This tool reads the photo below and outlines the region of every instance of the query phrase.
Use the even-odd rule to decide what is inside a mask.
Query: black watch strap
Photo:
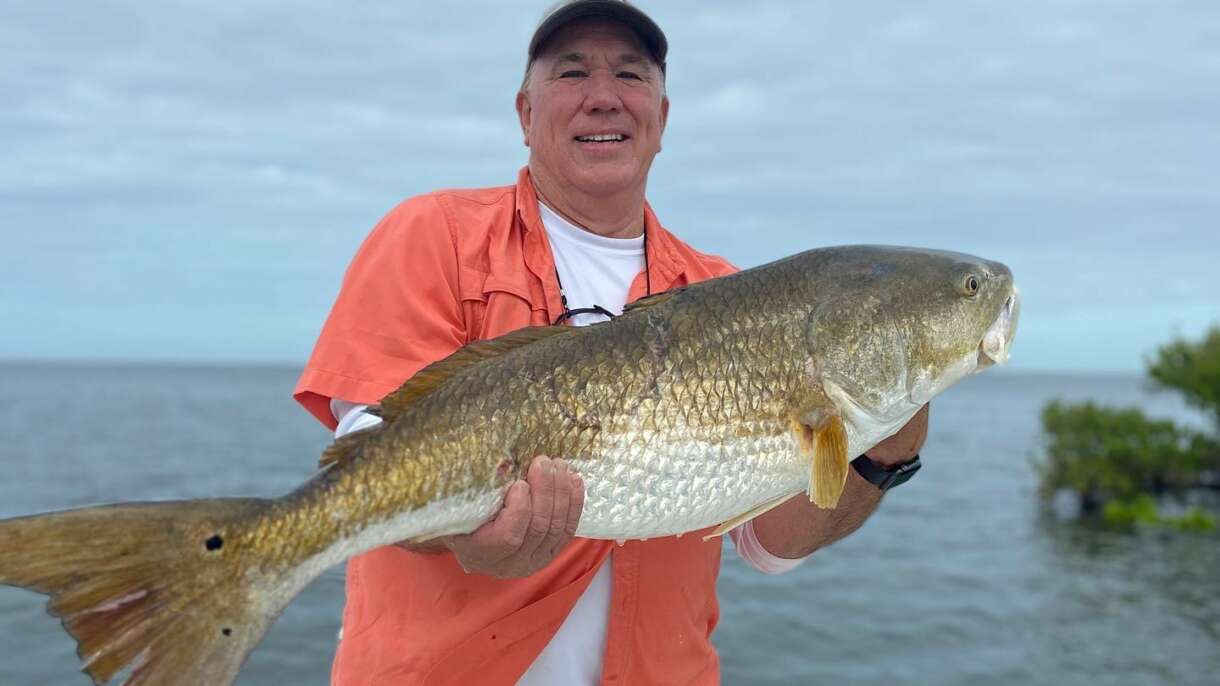
[[[874,485],[883,492],[907,481],[920,469],[921,465],[918,453],[910,460],[889,469],[873,461],[864,454],[852,460],[851,465],[860,476]]]

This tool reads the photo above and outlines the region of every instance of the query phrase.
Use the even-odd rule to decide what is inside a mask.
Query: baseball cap
[[[544,16],[534,33],[528,47],[528,64],[532,64],[545,43],[560,29],[574,20],[596,17],[601,17],[617,21],[625,25],[637,35],[663,73],[668,46],[666,37],[658,25],[641,10],[625,0],[570,0],[559,4]]]

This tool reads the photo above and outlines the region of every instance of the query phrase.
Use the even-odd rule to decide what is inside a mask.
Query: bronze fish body
[[[323,456],[321,471],[299,488],[280,498],[202,500],[103,506],[0,521],[0,582],[49,594],[48,609],[76,639],[84,670],[99,684],[125,674],[125,684],[231,684],[245,658],[289,601],[323,570],[379,545],[471,531],[498,511],[507,487],[523,476],[535,454],[563,457],[583,478],[587,494],[577,535],[611,539],[651,538],[716,527],[715,536],[804,490],[821,507],[834,507],[847,476],[848,460],[898,430],[928,399],[970,374],[1007,359],[1020,305],[1010,270],[998,263],[956,253],[882,246],[845,246],[812,250],[753,269],[647,298],[613,321],[586,327],[536,327],[468,346],[420,372],[381,402],[382,425],[337,440]]]

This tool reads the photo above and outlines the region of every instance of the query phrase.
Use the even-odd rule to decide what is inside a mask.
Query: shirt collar
[[[644,214],[649,273],[654,293],[669,289],[679,282],[685,271],[685,267],[675,247],[676,238],[662,227],[650,205],[645,200]],[[545,232],[538,209],[538,198],[530,177],[528,165],[519,171],[516,187],[516,211],[526,234],[527,245],[545,245]],[[532,267],[545,284],[549,280],[542,275],[554,270],[553,258],[548,247],[544,258],[538,257]],[[557,286],[553,297],[558,300]]]

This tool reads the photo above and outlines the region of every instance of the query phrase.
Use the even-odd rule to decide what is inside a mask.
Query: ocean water
[[[1156,415],[1194,418],[1171,396],[1148,394],[1136,377],[1024,376],[999,371],[971,379],[935,400],[924,468],[915,479],[891,493],[859,533],[815,555],[790,574],[769,578],[746,567],[727,544],[721,580],[722,619],[715,636],[726,684],[1077,684],[1086,685],[1220,684],[1220,536],[1149,532],[1133,535],[1100,532],[1048,515],[1037,506],[1032,461],[1041,446],[1038,410],[1051,397],[1140,405]],[[288,398],[295,372],[287,368],[42,365],[0,363],[0,517],[109,501],[235,495],[267,496],[286,491],[308,477],[328,436]],[[344,592],[339,570],[328,572],[292,604],[248,662],[239,685],[326,684]],[[44,611],[42,596],[0,586],[0,685],[85,685],[71,641]]]

